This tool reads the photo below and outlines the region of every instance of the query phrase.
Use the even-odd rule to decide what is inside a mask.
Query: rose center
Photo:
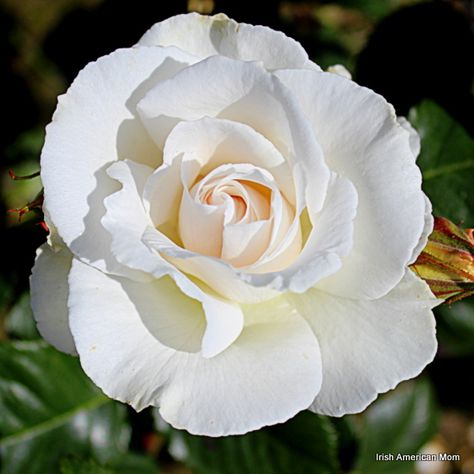
[[[264,186],[254,182],[238,179],[231,180],[216,183],[212,181],[203,185],[199,182],[194,185],[190,192],[195,199],[203,205],[212,206],[221,206],[224,213],[224,224],[235,223],[247,223],[259,220],[269,219],[270,213],[271,190]]]
[[[272,200],[275,191],[273,178],[268,172],[247,164],[220,165],[193,184],[190,189],[184,191],[180,210],[179,231],[184,247],[195,252],[220,258],[236,266],[244,266],[255,262],[268,247],[272,226]]]

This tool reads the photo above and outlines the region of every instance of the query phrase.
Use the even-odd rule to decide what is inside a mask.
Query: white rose
[[[48,130],[41,161],[47,217],[56,239],[40,247],[31,280],[33,309],[42,335],[60,350],[79,355],[84,371],[108,396],[130,404],[138,411],[152,404],[171,425],[194,433],[215,436],[242,433],[287,420],[303,409],[334,416],[361,411],[382,392],[419,373],[436,352],[435,324],[431,309],[437,303],[427,286],[406,268],[422,249],[432,225],[430,205],[421,190],[421,174],[415,163],[419,145],[417,136],[406,121],[398,122],[393,109],[381,96],[337,74],[320,71],[297,42],[269,28],[236,23],[223,15],[208,17],[189,13],[154,25],[134,48],[118,50],[86,66],[60,101]]]

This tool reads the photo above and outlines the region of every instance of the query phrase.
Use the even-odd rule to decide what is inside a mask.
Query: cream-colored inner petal
[[[227,164],[219,166],[204,176],[198,177],[196,182],[188,189],[183,181],[183,193],[179,215],[179,232],[181,241],[186,250],[219,258],[239,268],[255,264],[271,248],[276,236],[280,238],[289,230],[289,219],[282,219],[282,215],[296,215],[289,202],[282,197],[276,182],[268,171],[247,163]]]

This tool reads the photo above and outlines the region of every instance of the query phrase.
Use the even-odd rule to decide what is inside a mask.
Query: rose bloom
[[[31,278],[32,306],[41,334],[58,349],[79,356],[84,371],[105,394],[141,410],[150,405],[159,407],[161,416],[175,427],[210,436],[238,434],[287,420],[303,409],[335,417],[362,411],[381,393],[418,374],[433,358],[436,350],[435,323],[431,309],[437,303],[427,285],[407,268],[421,251],[432,228],[431,206],[421,190],[421,174],[415,162],[420,140],[406,120],[397,118],[393,108],[379,95],[341,75],[341,67],[323,73],[297,42],[267,27],[239,24],[222,14],[209,17],[193,13],[174,17],[153,26],[134,47],[118,50],[87,65],[60,99],[48,131],[41,158],[45,216],[52,234],[39,250]]]

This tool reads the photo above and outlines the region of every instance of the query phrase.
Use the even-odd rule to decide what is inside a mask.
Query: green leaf
[[[85,376],[76,358],[61,353],[41,342],[0,343],[0,440],[1,472],[10,474],[23,473],[34,474],[59,472],[59,459],[67,455],[89,456],[104,464],[126,453],[131,432],[127,424],[125,407],[106,398]]]
[[[113,472],[119,474],[156,474],[159,472],[157,467],[152,458],[142,455],[129,453],[118,461],[113,463],[114,468]]]
[[[462,127],[440,107],[436,103],[426,100],[410,111],[409,119],[421,136],[421,153],[417,162],[423,172],[423,188],[433,204],[433,210],[435,215],[446,217],[456,223],[463,223],[464,227],[474,227],[474,193],[472,193],[472,186],[474,182],[474,141]]]
[[[345,0],[343,3],[344,7],[347,8],[359,10],[363,12],[367,15],[375,20],[378,20],[387,15],[398,8],[402,4],[402,0],[381,1],[377,2],[372,0]]]
[[[397,454],[416,454],[425,443],[436,433],[438,421],[438,412],[431,386],[427,380],[421,379],[416,382],[407,382],[401,385],[395,390],[383,396],[366,411],[363,417],[363,425],[360,450],[356,471],[365,474],[401,474],[413,472],[413,462],[396,460]],[[376,454],[384,454],[393,455],[394,460],[376,461]]]
[[[304,411],[283,425],[278,425],[240,436],[231,436],[219,438],[211,438],[191,435],[183,431],[173,430],[171,436],[170,453],[190,467],[195,472],[199,474],[250,474],[307,474],[311,473],[328,474],[338,472],[337,459],[337,444],[336,433],[329,419]]]
[[[342,472],[350,472],[354,465],[356,458],[356,454],[358,453],[359,439],[358,434],[354,422],[353,417],[347,416],[341,417],[334,417],[330,419],[337,433],[338,445],[338,457],[341,467]]]
[[[60,461],[60,473],[63,474],[114,474],[114,471],[107,468],[101,467],[98,463],[91,459],[86,460],[73,458],[66,458]]]
[[[103,466],[92,459],[85,459],[74,457],[68,457],[61,460],[60,465],[60,473],[63,474],[147,474],[157,474],[158,470],[152,459],[146,456],[129,453],[111,464]]]
[[[39,339],[39,334],[37,330],[30,304],[30,298],[29,293],[24,293],[9,313],[6,320],[5,325],[6,330],[10,337],[29,340]]]

